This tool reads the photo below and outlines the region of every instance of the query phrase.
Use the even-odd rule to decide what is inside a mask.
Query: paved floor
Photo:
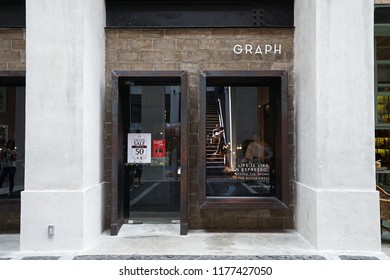
[[[382,234],[382,251],[367,252],[327,251],[318,251],[309,244],[299,234],[294,231],[275,233],[228,233],[197,231],[190,231],[187,236],[179,236],[179,225],[171,224],[162,225],[150,224],[139,224],[135,225],[124,225],[118,236],[111,236],[105,231],[95,243],[85,250],[79,251],[53,252],[19,252],[19,235],[0,235],[0,259],[18,260],[23,259],[59,259],[63,260],[82,259],[324,259],[329,260],[352,259],[371,259],[390,260],[390,232]]]

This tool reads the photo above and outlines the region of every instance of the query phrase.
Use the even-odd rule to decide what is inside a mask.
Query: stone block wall
[[[293,198],[292,183],[295,179],[294,111],[293,70],[293,51],[294,29],[235,29],[231,28],[223,29],[179,29],[106,29],[106,119],[105,132],[106,150],[105,155],[106,161],[105,168],[106,180],[109,187],[111,180],[111,86],[112,70],[183,70],[188,72],[188,118],[189,180],[188,184],[189,192],[189,229],[242,230],[261,230],[290,229],[294,227],[293,214]],[[198,198],[199,180],[198,152],[199,88],[199,73],[203,70],[287,70],[289,74],[289,150],[290,208],[286,210],[224,210],[200,209]],[[270,54],[264,55],[254,54],[255,49],[258,45],[263,46],[267,44],[282,44],[282,54]],[[253,45],[253,54],[234,54],[233,47],[238,44],[243,45]],[[108,223],[111,211],[107,211],[106,217]],[[107,198],[107,205],[109,210],[111,198]]]
[[[0,70],[25,70],[26,68],[25,58],[26,54],[25,50],[26,48],[26,39],[25,29],[17,28],[0,28]]]

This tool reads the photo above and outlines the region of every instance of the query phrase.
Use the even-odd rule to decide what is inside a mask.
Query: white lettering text
[[[273,44],[258,45],[254,45],[248,44],[242,45],[238,44],[233,47],[233,52],[236,54],[254,54],[261,55],[278,54],[282,54],[282,46],[281,44],[277,44],[271,45]]]

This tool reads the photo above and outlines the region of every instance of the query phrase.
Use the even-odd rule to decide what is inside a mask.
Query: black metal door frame
[[[117,235],[124,222],[125,204],[125,199],[128,190],[124,189],[125,177],[125,160],[123,154],[124,141],[123,134],[123,110],[121,105],[124,97],[119,94],[125,86],[126,81],[133,79],[148,81],[177,81],[181,86],[181,122],[180,126],[181,148],[181,168],[180,191],[180,234],[185,236],[188,232],[188,147],[188,140],[187,93],[188,89],[187,82],[187,71],[141,71],[119,70],[112,71],[112,129],[111,154],[111,235]]]

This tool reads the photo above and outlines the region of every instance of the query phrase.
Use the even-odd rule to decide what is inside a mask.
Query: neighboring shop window
[[[208,71],[201,74],[201,136],[201,148],[200,166],[204,169],[201,187],[201,199],[204,206],[225,203],[239,206],[241,202],[250,202],[255,203],[257,207],[285,207],[287,195],[288,162],[287,147],[287,125],[286,103],[287,86],[287,73],[280,71],[252,71],[234,72],[226,71],[218,72]],[[240,205],[247,208],[248,205]]]
[[[375,36],[376,52],[376,58],[375,62],[376,68],[376,86],[377,108],[377,125],[386,125],[390,124],[390,36]]]
[[[375,140],[375,146],[377,173],[390,167],[390,24],[377,24],[375,27],[375,36],[374,40],[375,44],[375,89],[374,87],[376,121]]]
[[[25,87],[9,86],[0,86],[0,199],[20,199],[20,194],[24,189],[24,155],[25,121]]]

